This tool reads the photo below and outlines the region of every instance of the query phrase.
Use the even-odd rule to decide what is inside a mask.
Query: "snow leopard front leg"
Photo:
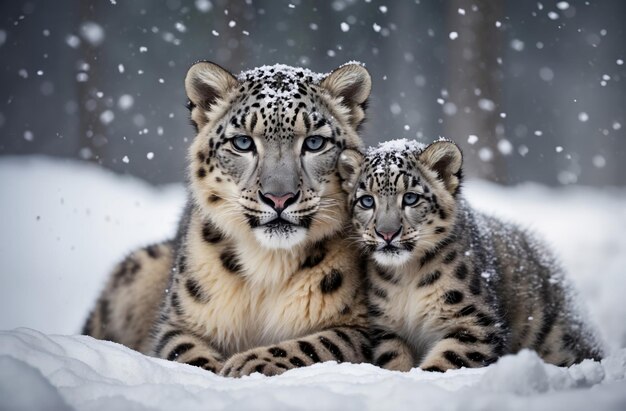
[[[457,327],[448,330],[447,334],[430,349],[418,367],[426,371],[444,372],[449,369],[472,368],[486,366],[496,361],[505,351],[506,333],[495,324],[493,319],[485,314],[477,313],[476,321],[481,324],[461,324]]]
[[[220,352],[212,345],[210,341],[187,330],[182,329],[179,325],[166,324],[158,328],[158,332],[155,336],[150,354],[157,357],[196,366],[215,373],[219,373],[223,365],[223,358]]]
[[[416,363],[411,349],[403,339],[394,333],[383,329],[375,329],[371,331],[373,347],[373,363],[378,366],[389,370],[402,371],[408,371],[412,369]]]
[[[366,330],[360,327],[336,327],[301,338],[290,340],[271,346],[260,347],[236,354],[225,362],[221,375],[231,377],[239,377],[258,372],[268,376],[281,374],[290,369],[307,366],[316,363],[331,361],[357,363],[369,361],[371,357],[371,348],[369,336]]]
[[[184,311],[179,294],[182,292],[180,285],[180,278],[174,273],[173,281],[165,291],[163,303],[159,317],[152,330],[152,337],[144,352],[152,356],[196,366],[218,374],[222,368],[224,358],[222,354],[215,346],[209,337],[201,335],[193,330],[184,319]],[[176,266],[179,271],[184,271],[185,258],[179,256]]]

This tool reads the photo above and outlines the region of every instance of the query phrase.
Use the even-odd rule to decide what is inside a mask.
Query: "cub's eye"
[[[403,199],[403,205],[407,206],[411,206],[416,204],[419,198],[419,195],[415,193],[409,192],[404,194]]]
[[[243,135],[238,135],[231,139],[231,143],[234,148],[239,151],[244,152],[252,151],[255,147],[253,139],[249,136]]]
[[[325,147],[327,139],[323,137],[319,136],[310,136],[305,139],[303,145],[303,150],[312,152],[316,152],[319,151]]]
[[[369,209],[374,207],[374,199],[372,196],[368,195],[363,195],[365,196],[360,197],[358,201],[361,206],[366,209]]]

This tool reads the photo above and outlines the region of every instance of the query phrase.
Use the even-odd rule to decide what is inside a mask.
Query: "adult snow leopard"
[[[211,62],[199,62],[190,69],[184,81],[193,123],[198,133],[189,150],[188,202],[175,241],[137,251],[117,267],[86,324],[84,332],[95,337],[113,340],[154,356],[191,364],[227,376],[241,376],[256,372],[274,376],[288,369],[330,360],[361,363],[370,357],[365,296],[358,253],[341,233],[349,218],[337,168],[337,157],[344,148],[358,148],[362,143],[356,131],[364,119],[365,104],[371,89],[371,77],[360,64],[347,64],[326,75],[284,65],[266,66],[241,73],[238,77]]]
[[[347,150],[342,154],[339,166],[353,215],[353,222],[363,249],[372,259],[368,267],[369,293],[369,313],[375,338],[374,363],[389,369],[407,370],[415,366],[432,371],[488,365],[504,354],[516,352],[524,348],[534,349],[546,362],[567,367],[586,358],[598,359],[602,353],[597,340],[577,312],[561,269],[543,246],[525,230],[473,210],[461,197],[462,153],[451,141],[438,141],[426,147],[412,141],[400,140],[386,143],[368,151],[365,157],[355,150]]]

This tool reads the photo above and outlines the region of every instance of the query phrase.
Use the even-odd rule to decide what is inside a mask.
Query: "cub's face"
[[[199,63],[190,70],[186,80],[187,91],[192,105],[192,118],[199,131],[191,149],[190,179],[196,203],[222,231],[238,238],[253,236],[263,247],[287,249],[320,239],[341,229],[346,219],[345,196],[341,189],[336,167],[338,155],[345,147],[360,147],[360,140],[355,131],[364,118],[363,106],[369,94],[370,78],[364,68],[358,65],[346,65],[326,76],[313,73],[308,70],[279,65],[244,72],[237,78],[212,63]]]
[[[352,211],[352,221],[360,242],[367,253],[383,266],[395,266],[405,264],[431,250],[450,234],[455,219],[456,205],[455,196],[459,187],[462,158],[460,150],[453,143],[445,141],[436,142],[425,148],[415,141],[399,140],[381,144],[378,148],[369,150],[365,157],[352,150],[342,152],[339,169],[344,179],[344,188],[349,195],[349,204]]]

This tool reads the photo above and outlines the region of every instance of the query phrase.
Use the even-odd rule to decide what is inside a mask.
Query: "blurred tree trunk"
[[[444,123],[445,135],[459,143],[465,154],[465,169],[467,175],[489,180],[505,182],[507,178],[506,166],[501,154],[498,150],[498,141],[504,127],[499,123],[500,103],[501,72],[497,59],[500,53],[502,36],[501,30],[496,25],[497,20],[501,22],[503,2],[499,0],[478,0],[471,2],[460,0],[450,0],[447,13],[448,23],[447,42],[448,46],[447,71],[447,89],[449,96],[445,99],[450,104],[445,108]],[[479,140],[473,144],[468,143],[468,135],[476,135]]]
[[[81,59],[75,69],[78,74],[76,86],[79,122],[79,137],[78,141],[79,153],[81,159],[102,163],[104,147],[107,143],[106,128],[99,118],[102,107],[98,107],[97,91],[98,77],[98,66],[99,66],[97,49],[98,45],[90,43],[83,34],[79,48]],[[100,8],[97,2],[78,0],[79,14],[78,30],[82,32],[82,27],[85,22],[94,21]]]

